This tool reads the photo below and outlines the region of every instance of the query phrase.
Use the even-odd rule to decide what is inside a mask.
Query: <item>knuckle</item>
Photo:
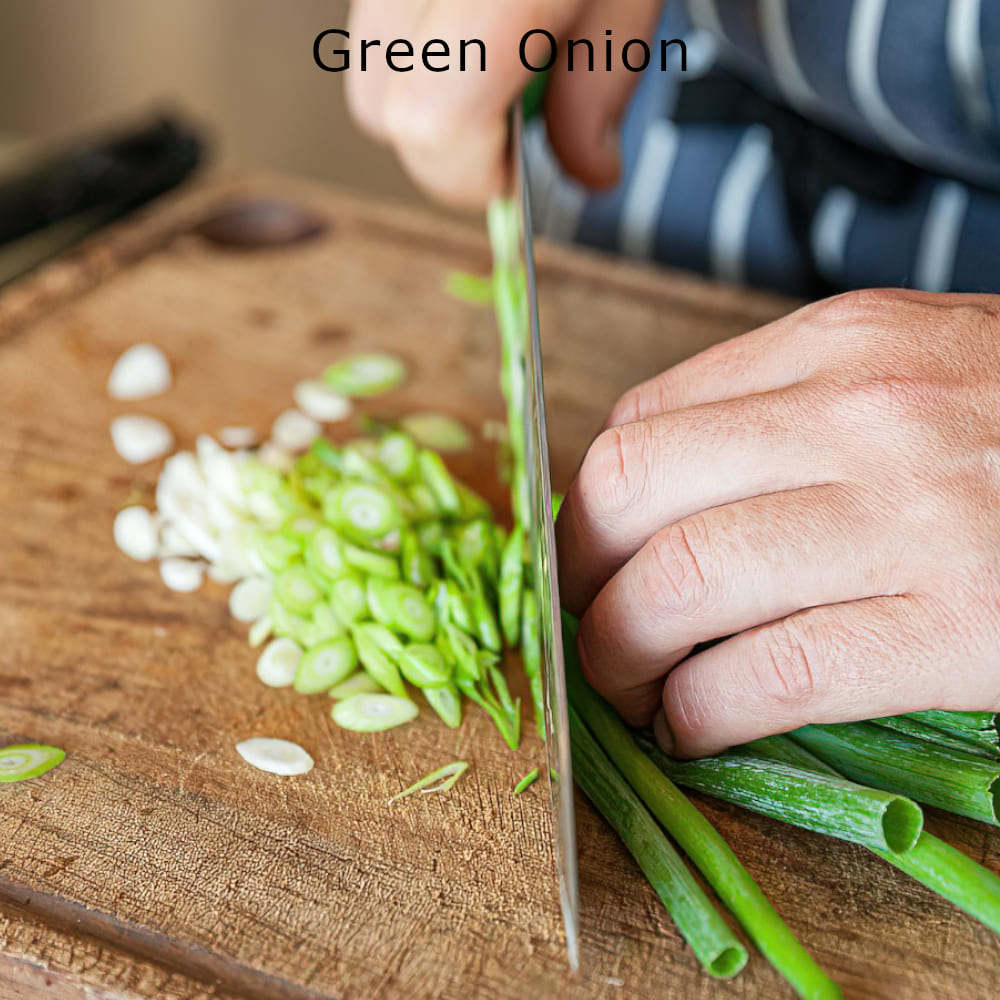
[[[712,590],[706,570],[709,544],[704,520],[696,515],[670,525],[654,535],[648,544],[649,558],[641,561],[646,579],[641,580],[645,593],[654,594],[658,612],[693,618],[705,613],[712,603]]]
[[[765,630],[758,650],[760,655],[753,660],[757,683],[762,691],[768,698],[783,703],[796,706],[810,703],[817,696],[820,676],[816,660],[816,653],[798,626],[789,620]]]
[[[621,396],[612,409],[609,415],[606,426],[610,428],[637,422],[643,418],[643,408],[642,404],[643,396],[641,387],[634,387]]]
[[[711,714],[708,704],[699,696],[697,688],[690,683],[689,671],[675,670],[669,674],[665,680],[662,697],[662,703],[670,731],[678,748],[683,749],[697,742],[699,737],[710,726]]]
[[[897,308],[912,301],[914,295],[906,290],[890,288],[870,288],[850,291],[826,299],[815,305],[822,312],[828,321],[835,323],[869,326],[874,315],[878,315],[888,308]]]
[[[647,432],[642,424],[633,424],[609,428],[601,433],[589,450],[581,467],[578,479],[581,496],[588,508],[602,521],[613,523],[620,521],[642,496],[645,478],[645,440]]]

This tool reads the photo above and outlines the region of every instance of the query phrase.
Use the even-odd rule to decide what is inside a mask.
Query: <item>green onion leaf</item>
[[[470,766],[467,761],[457,761],[437,769],[419,780],[401,792],[389,799],[389,804],[418,792],[426,793],[445,792],[449,791]]]

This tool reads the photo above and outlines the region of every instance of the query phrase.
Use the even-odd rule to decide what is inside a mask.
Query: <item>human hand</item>
[[[626,393],[589,451],[563,504],[557,526],[561,590],[565,607],[582,618],[578,641],[585,675],[633,725],[653,725],[663,748],[679,756],[699,756],[808,723],[847,721],[927,709],[1000,710],[1000,296],[867,291],[826,300],[692,358]],[[692,656],[692,646],[726,636],[732,637]]]
[[[612,29],[616,38],[649,38],[662,8],[662,0],[512,0],[502,3],[469,3],[462,0],[353,0],[349,28],[353,46],[363,39],[409,39],[417,50],[429,39],[444,38],[455,53],[460,39],[481,38],[486,50],[486,71],[481,73],[476,48],[469,48],[469,68],[462,74],[454,66],[447,72],[428,72],[416,58],[412,72],[399,73],[388,70],[383,56],[370,56],[369,68],[363,73],[356,62],[346,74],[346,95],[353,115],[373,136],[393,146],[413,178],[431,195],[456,206],[477,208],[503,189],[507,110],[534,75],[519,61],[519,40],[528,31],[544,27],[560,41],[568,37],[591,39],[600,65],[606,29]],[[619,173],[618,122],[639,77],[618,65],[611,71],[567,70],[564,59],[550,73],[545,106],[550,141],[567,170],[584,183],[596,187],[613,185]],[[543,63],[549,44],[535,35],[543,55],[537,59],[529,44],[528,57],[534,66]]]

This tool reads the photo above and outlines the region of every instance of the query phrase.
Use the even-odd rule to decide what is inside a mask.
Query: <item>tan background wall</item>
[[[364,139],[348,120],[339,76],[318,70],[312,59],[312,41],[323,28],[346,26],[347,0],[0,0],[0,135],[51,139],[86,130],[157,107],[177,108],[206,126],[212,139],[215,164],[291,171],[382,195],[412,199],[416,196],[390,155]]]

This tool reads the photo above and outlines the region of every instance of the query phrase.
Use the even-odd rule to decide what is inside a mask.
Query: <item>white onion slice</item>
[[[306,450],[321,433],[321,428],[315,420],[298,410],[290,409],[281,413],[275,420],[272,428],[271,437],[274,444],[285,451],[292,453]]]
[[[107,384],[107,392],[113,398],[121,400],[134,400],[146,398],[164,393],[170,388],[172,382],[170,364],[161,350],[154,345],[146,343],[138,343],[127,349],[116,361],[109,376]]]
[[[150,560],[158,554],[159,542],[157,521],[153,513],[141,506],[128,506],[117,513],[113,527],[113,534],[116,544],[121,551],[136,561],[145,562]]]
[[[339,422],[350,416],[353,410],[353,404],[348,398],[337,392],[321,380],[306,380],[296,384],[293,391],[293,397],[298,408],[309,417],[317,421],[325,423]]]
[[[261,577],[248,577],[240,581],[234,588],[230,595],[229,606],[232,616],[239,621],[251,623],[263,617],[267,612],[273,589],[272,582],[268,579]]]
[[[267,645],[257,660],[256,673],[261,682],[270,687],[287,687],[293,683],[303,652],[302,648],[292,638],[282,637],[274,640]]]
[[[258,441],[258,435],[254,427],[242,425],[232,425],[221,428],[218,433],[219,440],[226,448],[235,449],[247,449],[253,447]]]
[[[265,442],[256,453],[258,460],[262,463],[277,469],[282,472],[288,472],[294,466],[294,458],[285,450],[271,442]]]
[[[171,557],[160,561],[160,575],[165,585],[173,591],[185,593],[194,591],[200,588],[204,580],[205,566],[202,562],[180,558]]]
[[[173,434],[163,422],[148,416],[127,415],[115,418],[111,424],[110,431],[113,444],[120,457],[132,464],[142,464],[165,455],[173,448],[174,442]]]
[[[236,745],[236,750],[246,762],[259,769],[271,773],[284,776],[292,776],[305,774],[314,768],[313,758],[300,746],[290,741],[273,738],[259,737],[246,740]]]

